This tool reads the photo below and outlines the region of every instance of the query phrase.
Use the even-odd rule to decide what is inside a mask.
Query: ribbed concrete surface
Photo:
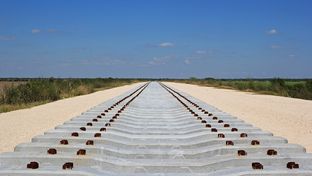
[[[0,155],[0,175],[117,175],[200,175],[308,175],[312,175],[312,155],[305,153],[305,149],[301,146],[287,144],[287,140],[272,136],[270,132],[265,132],[232,116],[182,93],[155,82],[152,82],[99,105],[46,133],[33,139],[32,143],[18,145],[13,153],[4,153]]]

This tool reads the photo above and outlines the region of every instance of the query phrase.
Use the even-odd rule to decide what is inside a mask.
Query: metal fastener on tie
[[[62,168],[64,169],[62,170],[64,170],[71,169],[69,170],[73,169],[73,163],[72,162],[68,162],[64,164]]]
[[[294,162],[288,162],[286,166],[288,169],[298,169],[299,168],[299,164],[298,164]]]
[[[84,149],[79,149],[76,154],[79,155],[86,155],[86,150]]]
[[[267,155],[272,156],[273,155],[277,155],[277,151],[273,149],[269,149],[268,151],[267,149]]]
[[[260,142],[257,140],[252,140],[251,143],[251,145],[260,145]]]
[[[261,163],[257,162],[253,162],[252,164],[252,168],[255,169],[263,169],[263,165]]]
[[[237,154],[239,155],[237,156],[246,156],[247,154],[248,153],[244,150],[238,150]]]
[[[92,140],[88,140],[86,143],[86,145],[94,145],[94,141]]]
[[[57,154],[57,150],[53,148],[51,148],[47,150],[47,153],[52,155]]]
[[[39,167],[39,163],[35,161],[33,161],[27,164],[27,168],[32,169],[38,169]]]
[[[60,144],[64,145],[68,145],[68,140],[64,140],[66,139],[62,140],[61,139]]]

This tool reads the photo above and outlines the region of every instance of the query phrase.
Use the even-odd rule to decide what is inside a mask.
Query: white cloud
[[[192,62],[188,59],[186,59],[185,58],[184,63],[188,65],[189,64]]]
[[[271,45],[272,50],[273,49],[278,49],[282,47],[279,45]]]
[[[15,36],[9,35],[0,35],[0,41],[9,41],[14,40],[17,38]]]
[[[32,34],[45,33],[55,33],[62,32],[60,30],[52,28],[46,29],[33,28],[32,31],[31,29]]]
[[[42,30],[38,29],[35,28],[31,30],[32,34],[40,33],[41,31]]]
[[[151,61],[147,62],[151,65],[164,65],[166,62],[160,58],[156,57],[154,57]]]
[[[165,42],[158,44],[159,47],[166,48],[172,47],[175,45],[173,43],[169,42]]]
[[[199,54],[206,54],[207,52],[203,50],[198,50],[194,53]]]
[[[150,65],[165,65],[167,62],[169,60],[173,57],[171,56],[164,56],[160,57],[152,57],[154,58],[147,63]]]
[[[293,58],[297,55],[293,54],[289,54],[290,59],[291,58]]]
[[[272,35],[274,35],[278,33],[277,29],[274,28],[270,29],[268,32],[267,30],[267,34]]]

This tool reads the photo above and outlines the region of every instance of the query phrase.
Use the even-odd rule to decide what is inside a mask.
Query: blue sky
[[[312,77],[312,44],[312,1],[306,0],[173,0],[83,0],[26,0],[0,0],[0,77],[138,77],[152,77],[187,78],[192,77],[241,78],[278,77],[305,78]]]

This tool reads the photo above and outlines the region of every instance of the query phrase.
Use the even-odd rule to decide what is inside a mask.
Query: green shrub
[[[288,96],[287,87],[284,80],[279,78],[274,78],[276,79],[272,79],[271,82],[271,90],[277,94],[280,95],[284,96]]]
[[[311,94],[312,92],[312,80],[308,80],[308,82],[307,80],[305,84],[307,89]]]
[[[103,79],[99,78],[95,79],[59,79],[50,78],[46,79],[30,79],[27,83],[18,85],[18,86],[6,88],[1,92],[3,92],[0,98],[0,104],[8,104],[12,105],[17,104],[24,104],[36,102],[50,101],[54,101],[66,97],[68,97],[87,94],[95,91],[95,88],[99,88],[103,87],[107,88],[114,87],[130,83],[135,82],[134,80],[122,79],[112,79],[114,78]]]
[[[299,80],[275,78],[273,79],[220,79],[206,78],[204,79],[190,79],[170,80],[168,81],[172,81],[179,82],[193,84],[208,86],[212,86],[226,88],[231,88],[244,91],[253,91],[261,93],[292,97],[312,100],[312,80]]]

